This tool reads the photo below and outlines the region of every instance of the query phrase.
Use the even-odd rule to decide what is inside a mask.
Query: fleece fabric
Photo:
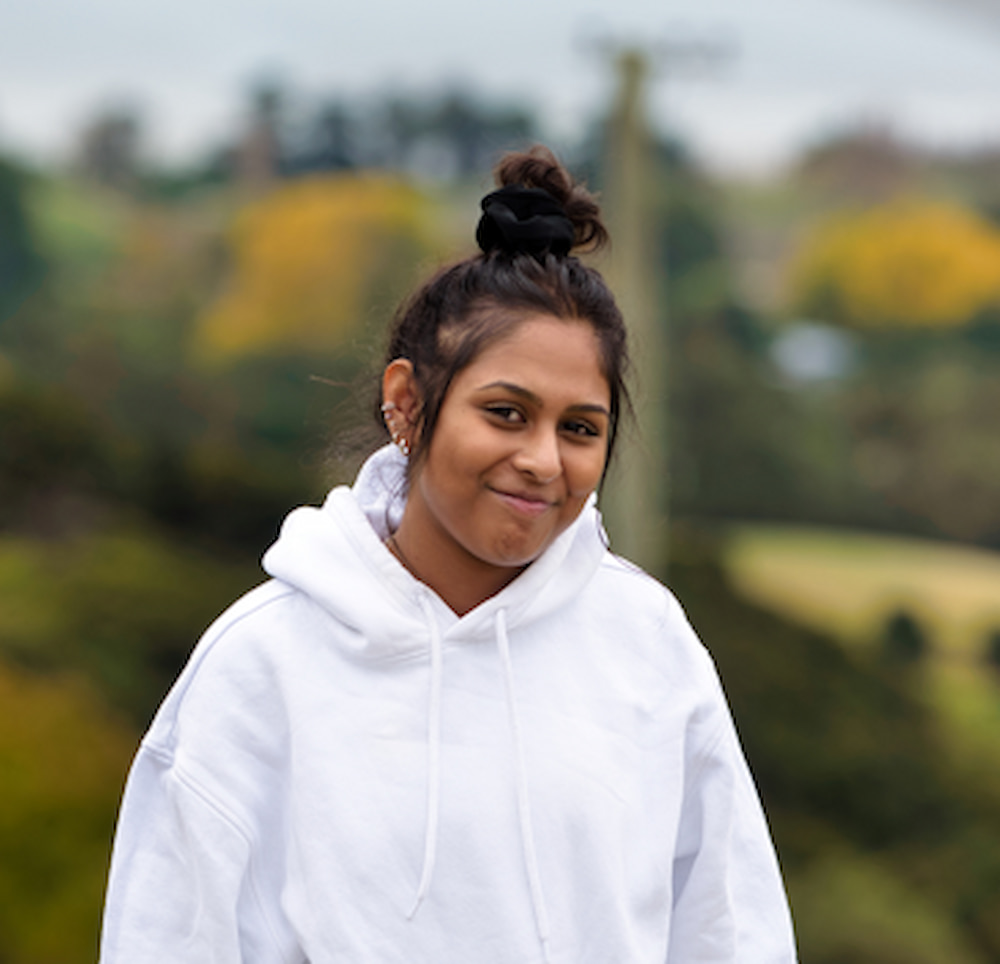
[[[788,910],[768,829],[710,658],[668,590],[608,551],[593,499],[573,525],[505,589],[461,618],[399,564],[382,542],[399,521],[405,498],[402,458],[389,446],[369,459],[353,487],[333,489],[323,506],[292,511],[263,562],[272,579],[237,602],[206,632],[145,736],[129,776],[114,848],[102,939],[101,964],[677,964],[791,964],[795,954]]]

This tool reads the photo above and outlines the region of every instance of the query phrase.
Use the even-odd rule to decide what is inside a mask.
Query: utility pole
[[[601,502],[613,550],[655,573],[662,573],[667,564],[669,546],[668,341],[662,258],[657,266],[657,237],[653,211],[656,188],[651,151],[651,136],[645,114],[645,94],[652,63],[666,71],[677,66],[711,66],[732,53],[728,45],[698,41],[678,41],[651,45],[648,50],[635,46],[624,46],[612,51],[618,88],[608,133],[604,162],[604,196],[612,242],[608,277],[628,327],[633,368],[631,382],[636,419],[634,432],[624,431]],[[655,213],[662,225],[663,210]]]
[[[665,566],[669,536],[666,419],[666,355],[664,331],[655,277],[653,225],[650,216],[652,193],[649,151],[649,135],[644,112],[644,92],[649,70],[646,55],[636,48],[619,50],[615,58],[618,88],[605,149],[604,193],[612,241],[609,280],[628,327],[633,368],[632,381],[636,419],[633,431],[626,424],[602,504],[614,551],[655,572]]]

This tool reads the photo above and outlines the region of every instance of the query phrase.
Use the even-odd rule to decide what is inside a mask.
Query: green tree
[[[45,263],[38,249],[26,199],[30,178],[25,170],[6,159],[0,157],[0,324],[37,288],[44,274]]]

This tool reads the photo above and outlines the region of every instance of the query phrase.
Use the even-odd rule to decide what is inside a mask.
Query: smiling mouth
[[[512,493],[493,489],[494,494],[506,505],[518,514],[531,517],[539,516],[552,507],[552,503],[547,500],[522,494]]]

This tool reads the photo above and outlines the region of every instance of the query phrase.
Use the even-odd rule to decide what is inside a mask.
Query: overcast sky
[[[180,158],[224,137],[237,123],[248,83],[264,73],[277,74],[305,95],[371,93],[391,87],[432,91],[453,80],[488,96],[531,102],[551,129],[567,138],[609,101],[612,75],[592,40],[652,43],[693,37],[728,43],[735,54],[723,65],[699,73],[667,60],[650,88],[649,113],[656,124],[677,128],[703,158],[716,167],[758,169],[778,164],[808,140],[860,117],[891,122],[905,135],[938,145],[1000,142],[1000,25],[958,5],[922,0],[507,0],[502,4],[457,0],[73,0],[7,0],[0,10],[0,147],[42,157],[58,157],[86,117],[102,104],[125,100],[141,108],[156,150]]]

